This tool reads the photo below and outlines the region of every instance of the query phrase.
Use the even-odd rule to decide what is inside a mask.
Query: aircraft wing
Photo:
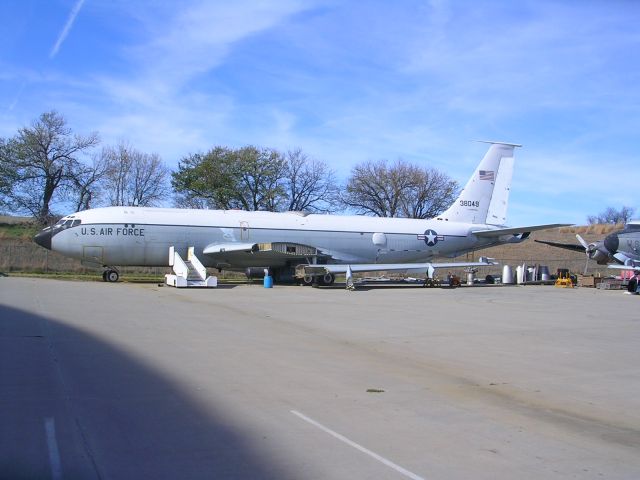
[[[524,233],[528,233],[535,231],[555,228],[569,226],[572,224],[547,224],[545,225],[540,225],[517,227],[512,227],[496,229],[472,230],[471,233],[479,237],[499,237],[504,235]]]
[[[302,270],[306,275],[321,275],[327,273],[332,273],[334,274],[352,272],[400,271],[405,271],[409,270],[416,271],[422,271],[429,274],[429,278],[433,275],[433,271],[438,268],[454,268],[478,266],[489,266],[498,264],[493,258],[481,257],[478,262],[458,262],[436,263],[408,263],[386,264],[324,264],[300,265],[298,268]]]
[[[314,247],[306,245],[288,242],[250,243],[231,242],[229,243],[213,243],[206,246],[203,250],[203,254],[214,260],[217,268],[226,268],[236,265],[246,265],[250,259],[250,264],[254,264],[264,262],[264,266],[269,266],[284,265],[292,260],[298,260],[302,262],[312,257],[329,258],[324,254]]]
[[[609,264],[608,267],[609,269],[630,270],[640,270],[640,261],[631,259],[623,265],[613,264]]]
[[[533,240],[536,242],[549,245],[555,247],[561,248],[582,253],[586,252],[585,251],[585,247],[581,245],[571,244],[560,243],[547,241],[537,240]]]

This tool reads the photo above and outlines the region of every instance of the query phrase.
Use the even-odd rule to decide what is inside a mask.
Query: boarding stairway
[[[173,269],[174,274],[165,274],[165,280],[167,285],[179,288],[188,287],[201,287],[210,288],[217,287],[217,276],[207,276],[206,269],[194,253],[194,247],[188,247],[187,260],[183,259],[172,245],[169,249],[169,264]]]

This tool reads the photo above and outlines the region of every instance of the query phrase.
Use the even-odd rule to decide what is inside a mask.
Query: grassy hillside
[[[31,223],[26,223],[4,224],[0,223],[0,240],[5,241],[15,240],[19,241],[26,240],[30,240],[37,232],[39,228]]]

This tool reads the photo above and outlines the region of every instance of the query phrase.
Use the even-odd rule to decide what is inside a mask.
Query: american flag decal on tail
[[[493,171],[479,170],[479,179],[481,180],[494,181],[495,179],[495,172]]]

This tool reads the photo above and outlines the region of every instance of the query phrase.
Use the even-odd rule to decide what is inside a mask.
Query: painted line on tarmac
[[[407,477],[413,480],[425,480],[423,477],[419,476],[408,470],[383,457],[340,434],[334,431],[296,410],[292,410],[289,412],[310,424],[329,434],[335,438],[360,451],[366,454]]]
[[[52,480],[61,480],[62,476],[62,470],[58,446],[56,438],[55,427],[55,423],[54,418],[48,417],[45,420],[45,426],[46,438],[49,455],[49,461],[51,469]]]

